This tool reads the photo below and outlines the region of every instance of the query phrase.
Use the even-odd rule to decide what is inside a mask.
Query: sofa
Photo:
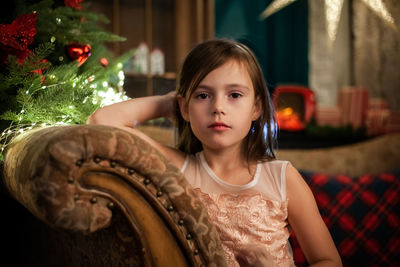
[[[299,171],[312,190],[321,214],[332,236],[340,254],[344,266],[400,266],[400,133],[374,137],[364,141],[348,145],[327,148],[313,149],[285,149],[277,151],[277,158],[289,160]],[[307,266],[306,261],[293,232],[290,238],[295,259],[298,266]]]
[[[123,130],[99,125],[75,125],[71,126],[56,126],[33,130],[18,136],[7,146],[2,177],[3,201],[8,207],[3,214],[1,231],[3,245],[2,262],[8,262],[12,266],[225,266],[224,255],[216,228],[209,218],[207,212],[179,170],[147,143],[135,136]]]
[[[4,255],[18,266],[225,266],[218,235],[203,206],[178,170],[166,159],[145,142],[126,131],[107,126],[91,125],[75,125],[71,126],[56,126],[34,130],[13,140],[7,148],[2,179],[2,197],[6,207],[6,219],[2,221],[2,235],[7,246]],[[277,158],[289,160],[300,172],[313,191],[322,216],[329,229],[341,255],[344,266],[400,266],[400,206],[398,193],[400,189],[400,133],[372,138],[359,143],[333,148],[293,150],[282,149],[277,151]],[[163,143],[174,145],[174,130],[153,126],[141,126],[141,130]],[[290,239],[297,267],[308,265],[293,232]]]

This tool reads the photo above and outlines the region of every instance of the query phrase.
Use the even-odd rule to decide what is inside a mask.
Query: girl
[[[260,67],[253,53],[243,44],[228,40],[210,40],[198,45],[189,53],[182,67],[176,92],[161,96],[155,96],[133,99],[101,108],[94,112],[89,118],[88,123],[104,124],[124,128],[140,136],[154,146],[177,166],[195,189],[206,207],[220,234],[227,261],[230,266],[248,265],[269,266],[273,265],[286,266],[294,265],[289,242],[289,226],[295,233],[309,264],[317,266],[341,266],[341,261],[331,237],[320,215],[311,191],[295,168],[288,162],[275,159],[273,148],[274,137],[273,130],[274,120],[270,100]],[[160,144],[133,127],[138,123],[160,117],[169,117],[173,115],[176,100],[180,108],[175,110],[179,135],[177,149]]]

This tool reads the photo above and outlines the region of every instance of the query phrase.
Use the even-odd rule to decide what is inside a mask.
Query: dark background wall
[[[308,0],[299,0],[277,12],[264,20],[260,20],[259,16],[273,0],[252,0],[251,2],[244,0],[215,0],[215,33],[217,37],[231,38],[242,42],[250,47],[256,55],[263,69],[268,86],[272,88],[280,84],[298,84],[308,86]]]

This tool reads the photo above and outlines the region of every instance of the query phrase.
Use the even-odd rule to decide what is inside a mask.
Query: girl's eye
[[[242,96],[242,94],[235,92],[236,93],[232,93],[231,96],[233,98],[238,98]]]
[[[208,94],[204,93],[200,93],[196,95],[196,98],[201,99],[206,99],[208,96]]]

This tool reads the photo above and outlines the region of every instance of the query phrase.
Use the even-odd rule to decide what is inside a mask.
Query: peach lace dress
[[[208,165],[202,152],[192,155],[188,155],[181,170],[195,190],[207,208],[209,215],[217,227],[225,254],[229,266],[256,265],[262,255],[268,255],[275,266],[294,266],[291,248],[288,241],[289,235],[287,216],[287,207],[288,201],[286,197],[285,172],[288,162],[277,160],[258,163],[255,174],[251,182],[244,185],[232,185],[218,178]]]

